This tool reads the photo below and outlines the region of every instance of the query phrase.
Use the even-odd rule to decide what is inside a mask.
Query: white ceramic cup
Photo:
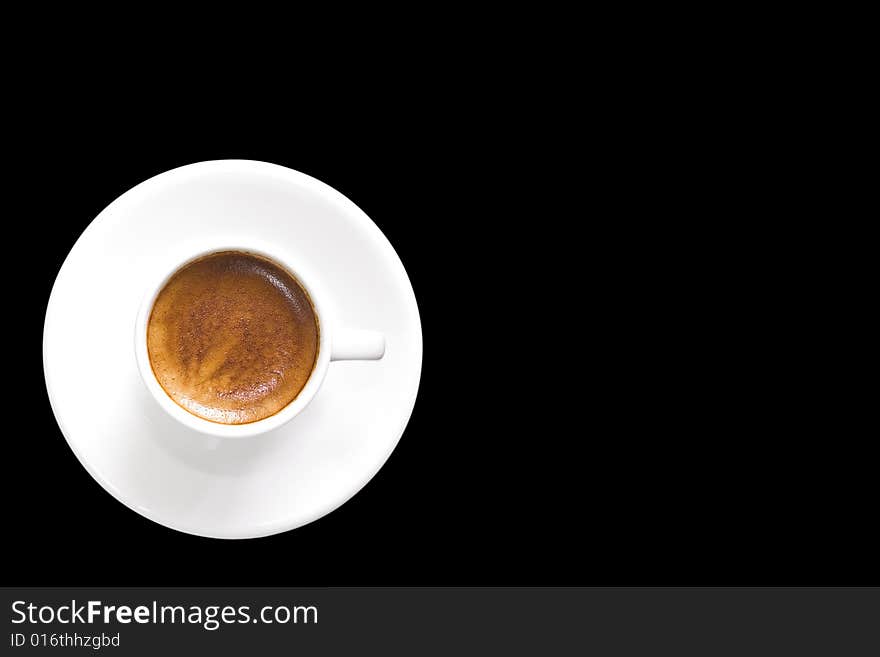
[[[314,272],[304,272],[302,268],[264,245],[257,245],[246,240],[216,242],[209,246],[181,248],[187,255],[168,256],[156,267],[138,312],[135,334],[135,354],[140,374],[147,388],[160,407],[181,424],[201,433],[223,438],[243,438],[255,436],[280,427],[302,412],[319,391],[331,361],[348,360],[377,360],[383,357],[385,349],[385,337],[377,331],[332,327],[322,309],[323,294]],[[319,324],[319,338],[317,359],[309,379],[294,400],[275,414],[255,422],[237,425],[216,423],[192,414],[176,403],[159,384],[152,369],[147,348],[147,326],[155,300],[170,278],[186,264],[210,254],[223,251],[236,251],[250,253],[269,259],[293,275],[309,296]]]

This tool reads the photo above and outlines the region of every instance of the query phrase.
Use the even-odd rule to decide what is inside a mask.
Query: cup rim
[[[330,334],[320,301],[321,295],[316,289],[313,275],[303,273],[303,266],[294,267],[288,258],[271,247],[251,240],[226,238],[197,246],[191,245],[183,246],[156,266],[140,305],[135,326],[135,354],[139,373],[146,387],[161,408],[174,419],[192,430],[215,437],[236,439],[253,437],[281,427],[305,409],[320,389],[330,362]],[[159,293],[175,273],[188,264],[211,254],[226,251],[236,251],[251,254],[268,259],[291,274],[308,294],[318,325],[318,356],[307,382],[294,399],[275,414],[255,422],[234,425],[214,422],[194,415],[175,402],[156,379],[150,361],[147,346],[147,326],[154,303]]]

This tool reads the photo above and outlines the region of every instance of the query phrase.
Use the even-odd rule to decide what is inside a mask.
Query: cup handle
[[[370,330],[352,329],[343,329],[333,332],[330,361],[355,360],[378,360],[383,358],[385,350],[385,337],[382,333]]]

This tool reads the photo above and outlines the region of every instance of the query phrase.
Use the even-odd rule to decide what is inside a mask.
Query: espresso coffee
[[[147,346],[151,367],[162,388],[177,404],[198,417],[222,424],[247,424],[272,416],[294,400],[306,384],[316,363],[319,346],[319,324],[307,293],[292,275],[276,264],[262,257],[238,251],[226,251],[208,255],[184,266],[171,277],[156,297],[147,325]]]

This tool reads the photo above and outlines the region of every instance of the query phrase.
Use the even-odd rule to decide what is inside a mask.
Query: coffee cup
[[[306,270],[302,263],[270,246],[245,239],[231,240],[219,240],[199,245],[182,245],[172,254],[168,254],[157,263],[150,274],[135,324],[134,347],[138,370],[147,389],[154,400],[169,416],[189,429],[215,437],[235,439],[253,437],[281,427],[301,413],[318,394],[332,361],[353,360],[377,360],[383,357],[385,350],[385,337],[378,331],[335,326],[327,311],[326,295],[315,272]],[[209,420],[192,413],[174,401],[158,380],[150,359],[148,347],[148,327],[152,311],[158,296],[175,274],[196,261],[224,252],[235,252],[264,259],[276,265],[292,276],[308,296],[318,326],[317,349],[313,368],[304,385],[290,402],[274,414],[256,421],[240,424],[225,424]]]

